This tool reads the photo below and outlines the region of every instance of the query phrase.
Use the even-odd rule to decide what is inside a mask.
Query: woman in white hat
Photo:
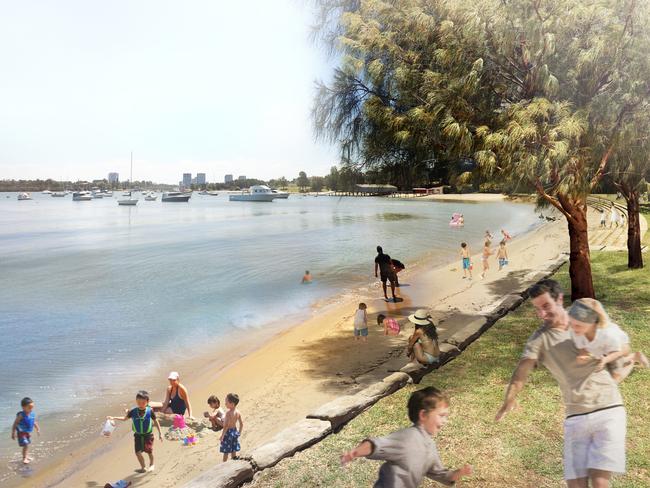
[[[420,309],[408,317],[409,321],[415,325],[415,329],[409,340],[407,353],[411,361],[416,361],[423,365],[427,366],[438,362],[440,353],[438,342],[438,337],[436,328],[432,321],[428,311],[424,309]]]
[[[162,405],[162,413],[167,414],[175,414],[184,416],[187,410],[188,417],[192,418],[192,410],[187,389],[180,383],[179,379],[180,377],[178,372],[174,371],[168,375],[169,385],[167,388],[165,400]]]

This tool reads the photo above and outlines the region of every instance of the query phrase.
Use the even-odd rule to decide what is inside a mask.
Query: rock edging
[[[255,449],[248,458],[219,464],[205,472],[185,485],[186,488],[235,488],[253,480],[255,473],[273,467],[282,460],[319,442],[326,437],[339,430],[347,423],[381,399],[394,393],[410,383],[418,383],[425,375],[451,361],[501,318],[520,306],[528,296],[528,289],[539,281],[553,275],[569,258],[561,254],[558,258],[525,276],[521,284],[527,287],[519,293],[511,293],[496,302],[494,306],[473,320],[440,344],[440,363],[426,368],[412,368],[406,367],[354,394],[340,397],[319,407],[305,418],[280,432],[269,442]]]

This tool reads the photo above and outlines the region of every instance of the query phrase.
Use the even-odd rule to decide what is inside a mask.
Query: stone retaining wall
[[[426,368],[413,368],[405,367],[380,381],[352,395],[343,396],[319,407],[304,419],[277,434],[271,441],[257,448],[245,459],[220,463],[185,485],[186,488],[236,488],[247,482],[252,481],[255,473],[273,466],[285,458],[293,456],[297,452],[310,447],[329,435],[341,429],[345,424],[381,399],[392,394],[410,383],[418,383],[425,375],[451,361],[502,317],[519,307],[528,296],[528,289],[537,282],[554,274],[569,259],[565,254],[527,275],[522,280],[522,290],[518,293],[509,294],[495,302],[491,307],[440,344],[440,363]]]

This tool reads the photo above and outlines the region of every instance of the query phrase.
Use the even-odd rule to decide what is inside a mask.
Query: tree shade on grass
[[[450,421],[436,440],[444,463],[454,468],[466,462],[474,465],[475,475],[462,482],[462,486],[479,488],[524,487],[562,487],[562,429],[563,415],[560,392],[555,381],[543,367],[534,371],[519,398],[520,408],[498,424],[492,420],[502,401],[505,388],[528,336],[539,325],[532,308],[528,302],[501,320],[458,358],[441,369],[425,377],[420,385],[410,386],[383,400],[345,426],[338,434],[260,474],[252,486],[257,488],[294,486],[327,487],[352,487],[371,486],[377,475],[379,462],[358,460],[345,469],[340,467],[338,456],[366,437],[383,435],[409,425],[405,407],[409,394],[417,388],[432,385],[447,391],[452,400]],[[650,311],[650,273],[627,269],[625,253],[594,252],[592,264],[597,291],[611,317],[629,333],[635,350],[650,350],[650,332],[647,321]],[[628,474],[613,480],[614,488],[645,488],[650,484],[650,371],[636,370],[621,387],[628,414]],[[565,288],[569,286],[568,271],[564,266],[556,276]],[[422,487],[440,486],[427,480]],[[644,240],[650,244],[650,235]]]

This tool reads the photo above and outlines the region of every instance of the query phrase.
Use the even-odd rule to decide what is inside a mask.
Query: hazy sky
[[[310,116],[315,80],[329,77],[332,61],[308,39],[313,14],[302,0],[113,0],[109,1],[73,0],[0,0],[3,9],[0,18],[0,179],[23,178],[86,179],[105,178],[109,171],[119,171],[121,179],[128,179],[130,150],[134,152],[134,178],[174,183],[180,181],[182,172],[205,172],[210,180],[222,181],[225,173],[266,179],[280,176],[295,177],[301,169],[310,174],[325,174],[338,157],[335,149],[314,141]]]

